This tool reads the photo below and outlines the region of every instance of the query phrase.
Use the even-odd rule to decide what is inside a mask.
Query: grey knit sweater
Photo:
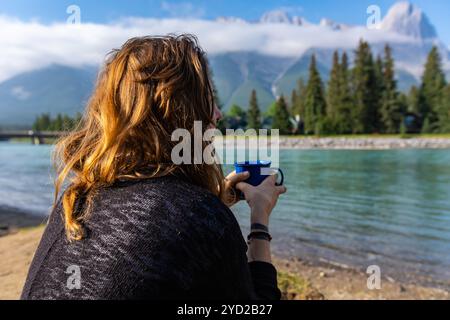
[[[234,215],[216,196],[201,188],[174,177],[166,177],[132,182],[118,182],[114,186],[102,189],[95,198],[91,214],[86,224],[87,238],[71,243],[66,240],[60,204],[53,211],[30,268],[21,299],[259,299],[280,299],[280,292],[277,287],[276,271],[272,264],[261,262],[247,262],[246,252],[247,246]]]

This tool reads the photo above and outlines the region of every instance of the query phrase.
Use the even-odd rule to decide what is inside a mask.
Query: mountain
[[[391,34],[396,34],[406,37],[412,41],[389,41],[396,64],[396,77],[400,91],[408,91],[412,85],[419,85],[424,63],[427,56],[433,46],[438,46],[444,65],[450,65],[450,54],[448,49],[438,38],[436,30],[424,12],[416,6],[408,2],[398,2],[391,7],[381,22],[381,30]],[[311,48],[293,59],[284,58],[280,68],[275,68],[266,62],[276,58],[264,57],[259,64],[270,71],[271,76],[261,82],[258,76],[259,70],[255,69],[250,73],[241,73],[238,79],[234,79],[228,84],[230,77],[223,77],[221,72],[215,74],[215,80],[218,84],[221,99],[226,110],[234,103],[247,107],[252,84],[257,91],[262,109],[267,109],[267,101],[282,94],[289,98],[293,89],[296,87],[298,79],[303,78],[306,82],[308,75],[308,70],[311,54],[316,54],[318,69],[325,84],[328,80],[329,72],[331,68],[333,52],[337,49],[341,54],[344,50],[340,48],[327,49],[321,48]],[[302,17],[292,16],[281,10],[274,10],[263,15],[257,23],[283,24],[294,25],[301,27],[314,26]],[[322,18],[318,26],[332,30],[338,33],[348,30],[355,26],[338,23],[329,19]],[[385,42],[370,43],[374,57],[384,54]],[[238,60],[232,59],[236,65],[226,71],[240,70]],[[351,64],[354,57],[354,50],[346,50]],[[220,55],[220,60],[226,60],[228,55],[236,56],[235,52]],[[221,68],[218,62],[212,64],[213,68]],[[251,81],[246,80],[247,75],[251,77]],[[448,75],[450,80],[450,70],[446,70]],[[262,58],[254,56],[257,60]],[[280,72],[276,76],[274,72]],[[271,91],[272,97],[268,96]],[[275,60],[280,61],[281,57]],[[222,84],[226,84],[224,89]]]
[[[285,10],[274,10],[267,12],[262,15],[259,21],[259,23],[278,23],[289,24],[301,26],[311,25],[308,21],[301,17],[297,16],[292,16],[288,14]]]
[[[58,112],[73,115],[78,111],[83,110],[83,105],[87,100],[92,90],[97,71],[96,68],[75,68],[58,65],[53,65],[46,68],[21,74],[6,81],[0,84],[0,124],[27,125],[32,124],[37,115],[48,112],[55,116]]]
[[[289,101],[293,89],[297,88],[298,79],[302,79],[306,82],[308,78],[310,61],[313,54],[316,55],[317,68],[324,83],[328,81],[329,73],[331,69],[331,65],[327,60],[327,58],[333,56],[331,50],[324,50],[310,49],[292,64],[290,66],[283,74],[281,74],[274,84],[275,89],[274,96],[280,96],[282,93]]]
[[[337,23],[334,21],[326,18],[322,18],[320,21],[319,25],[323,27],[327,27],[337,31],[340,30],[345,30],[351,28],[351,26],[345,24]]]
[[[341,53],[345,50],[349,57],[349,62],[353,61],[354,50],[350,50],[344,44],[335,48],[312,46],[295,55],[275,54],[265,54],[254,51],[234,51],[210,54],[209,58],[215,82],[224,111],[228,110],[233,103],[247,109],[251,90],[256,89],[261,110],[265,111],[277,96],[284,94],[289,101],[292,91],[297,85],[298,79],[302,78],[307,81],[310,58],[312,54],[316,55],[318,69],[324,82],[327,82],[332,61],[333,52],[337,50]],[[97,67],[76,68],[59,65],[53,65],[46,68],[21,74],[1,83],[0,84],[0,125],[11,124],[30,125],[36,116],[44,112],[73,114],[77,111],[81,111],[92,89]],[[412,40],[410,41],[391,40],[388,44],[392,47],[396,65],[396,76],[400,90],[407,91],[413,85],[418,85],[426,58],[433,45],[438,46],[445,65],[450,66],[450,51],[439,39],[434,26],[422,10],[408,2],[399,2],[392,6],[380,24],[381,31]],[[233,24],[239,27],[248,27],[261,26],[265,29],[277,28],[281,23],[291,30],[307,31],[318,37],[324,32],[333,37],[345,34],[353,34],[353,29],[358,27],[347,25],[324,18],[317,24],[312,24],[302,17],[292,16],[281,9],[264,13],[258,21],[248,21],[234,17],[218,17],[216,23]],[[370,42],[374,56],[383,55],[385,42]],[[450,67],[444,70],[450,79]],[[288,41],[296,42],[303,39],[296,38]],[[360,39],[354,38],[355,44]]]
[[[381,29],[387,31],[393,32],[422,40],[437,39],[437,33],[434,27],[430,22],[428,18],[421,9],[409,2],[398,2],[391,7],[381,24]]]
[[[214,80],[219,92],[219,97],[226,111],[234,103],[246,108],[248,104],[251,90],[254,89],[258,91],[258,99],[262,109],[265,110],[274,99],[273,85],[279,76],[289,67],[293,60],[292,58],[283,58],[264,55],[253,52],[238,52],[224,54],[214,55],[209,58],[213,72]]]

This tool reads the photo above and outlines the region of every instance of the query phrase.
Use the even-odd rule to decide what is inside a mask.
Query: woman
[[[171,160],[171,151],[175,143],[171,141],[171,134],[175,129],[184,128],[192,133],[195,120],[202,121],[204,129],[215,126],[221,115],[215,104],[205,55],[193,36],[178,36],[133,38],[126,42],[120,50],[113,51],[104,67],[79,128],[58,143],[56,157],[58,173],[55,183],[55,205],[44,234],[31,265],[21,299],[280,299],[275,269],[271,263],[269,236],[265,229],[269,222],[269,216],[279,197],[287,189],[275,185],[275,177],[269,177],[257,188],[242,182],[249,177],[245,174],[232,174],[224,178],[220,165],[192,164],[175,165]],[[235,203],[235,188],[243,192],[251,209],[251,222],[260,232],[251,234],[248,248],[236,220],[228,207]],[[59,192],[65,182],[67,187],[59,199]]]

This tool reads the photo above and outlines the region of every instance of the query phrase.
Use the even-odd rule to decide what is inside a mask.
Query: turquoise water
[[[47,145],[15,144],[11,144],[4,142],[0,142],[0,206],[4,205],[24,209],[32,213],[41,214],[46,214],[50,208],[53,200],[53,176],[51,163],[50,161],[51,147]]]
[[[272,214],[271,228],[275,234],[274,245],[289,255],[295,255],[301,258],[329,260],[364,270],[370,265],[380,265],[382,274],[405,280],[438,283],[448,288],[450,283],[450,150],[390,150],[384,151],[286,150],[281,152],[281,166],[285,173],[285,179],[288,190]],[[237,210],[242,225],[247,226],[249,211],[244,205],[238,205]]]
[[[450,150],[391,150],[387,151],[281,150],[281,166],[284,171],[288,193],[282,197],[272,214],[271,227],[274,237],[273,244],[276,249],[286,255],[313,260],[323,259],[340,263],[364,270],[370,265],[379,265],[383,275],[410,280],[450,286]],[[50,160],[51,147],[0,143],[0,206],[5,205],[22,208],[40,214],[47,212],[52,202],[52,188]],[[249,211],[243,202],[233,209],[245,232],[248,225]]]

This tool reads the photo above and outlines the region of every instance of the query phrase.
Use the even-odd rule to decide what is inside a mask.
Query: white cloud
[[[408,42],[412,39],[378,30],[369,30],[364,27],[356,27],[337,32],[325,27],[316,25],[306,26],[299,26],[284,24],[272,24],[234,23],[188,18],[155,19],[127,18],[112,24],[56,24],[46,25],[35,21],[27,22],[0,15],[0,42],[2,46],[0,53],[0,82],[22,72],[39,69],[52,64],[61,64],[70,66],[97,65],[103,62],[105,54],[113,48],[117,48],[130,37],[146,35],[160,35],[170,33],[191,33],[197,36],[203,48],[210,54],[245,50],[280,56],[298,56],[311,47],[322,48],[342,48],[353,49],[361,37],[372,43],[379,42]]]
[[[27,91],[24,87],[20,86],[17,86],[12,88],[11,93],[14,97],[20,100],[26,100],[31,96],[31,92]]]

